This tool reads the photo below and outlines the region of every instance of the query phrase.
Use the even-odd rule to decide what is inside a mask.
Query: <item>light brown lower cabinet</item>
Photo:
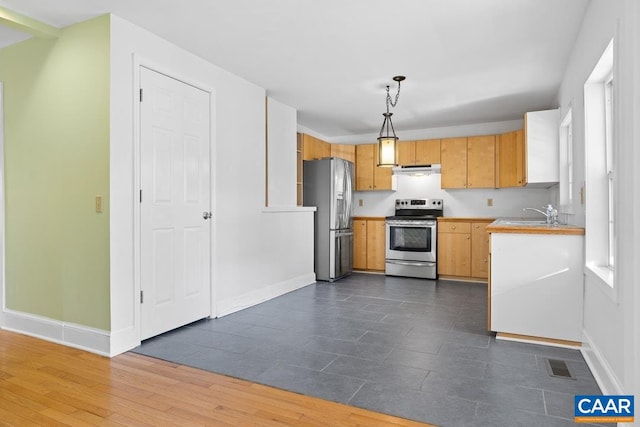
[[[438,259],[438,275],[451,276],[471,277],[471,227],[469,222],[452,222],[438,221],[438,228],[437,241],[438,247],[437,251]]]
[[[471,240],[472,244],[471,251],[471,277],[487,279],[489,276],[489,250],[490,234],[486,231],[486,227],[491,222],[471,222]]]
[[[386,231],[384,218],[356,218],[354,221],[354,246],[353,267],[357,270],[364,270],[385,271],[385,251]]]
[[[449,276],[458,278],[481,279],[486,280],[488,276],[489,237],[485,227],[494,220],[491,219],[471,219],[467,220],[438,220],[438,275]]]
[[[354,237],[353,258],[353,269],[366,270],[367,262],[367,219],[354,219],[353,224]]]

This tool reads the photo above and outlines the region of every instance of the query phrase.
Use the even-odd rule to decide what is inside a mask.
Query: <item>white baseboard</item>
[[[237,297],[231,298],[218,302],[217,307],[217,314],[219,317],[230,314],[255,305],[266,301],[292,291],[299,289],[315,282],[316,278],[315,273],[311,273],[300,276],[259,289],[255,291],[244,294]]]
[[[583,330],[583,345],[581,348],[581,352],[603,394],[616,395],[624,394],[622,384],[609,364],[597,347],[587,332]]]
[[[21,312],[5,309],[2,316],[2,329],[3,329],[68,346],[104,356],[109,356],[110,340],[110,333],[107,331],[76,324],[56,320]]]

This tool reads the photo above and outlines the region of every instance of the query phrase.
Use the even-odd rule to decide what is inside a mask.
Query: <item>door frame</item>
[[[140,303],[141,281],[141,208],[139,200],[141,165],[142,158],[141,153],[141,140],[140,136],[141,122],[139,100],[141,86],[140,81],[140,69],[145,68],[199,89],[209,94],[209,146],[210,178],[211,210],[214,214],[211,219],[210,236],[210,258],[209,262],[210,268],[210,306],[209,318],[217,317],[217,300],[214,271],[215,273],[216,246],[214,242],[215,231],[217,227],[215,211],[216,203],[215,170],[214,166],[216,158],[215,147],[215,130],[216,126],[215,92],[213,88],[191,77],[180,73],[174,68],[161,65],[133,53],[133,91],[132,96],[133,110],[133,226],[134,272],[134,293],[133,291],[135,334],[139,344],[141,340],[141,308]]]

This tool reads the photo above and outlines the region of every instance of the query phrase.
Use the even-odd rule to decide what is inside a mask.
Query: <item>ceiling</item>
[[[522,119],[523,112],[552,108],[560,83],[589,0],[243,0],[0,0],[0,6],[57,27],[62,27],[110,12],[152,32],[239,76],[266,89],[268,96],[296,108],[300,125],[333,142],[356,135],[377,134],[382,123],[387,84],[395,91],[394,75],[406,75],[397,107],[392,109],[395,128],[402,139],[402,131]],[[0,25],[0,47],[23,40],[27,35]]]

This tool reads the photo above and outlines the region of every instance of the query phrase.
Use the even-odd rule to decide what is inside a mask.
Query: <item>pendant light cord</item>
[[[398,85],[397,92],[395,96],[395,100],[392,100],[390,93],[389,94],[390,86],[388,85],[386,86],[387,96],[386,100],[387,106],[387,112],[389,109],[389,105],[391,105],[391,107],[396,107],[399,98],[400,92],[400,85],[401,87],[400,81],[398,81]]]

